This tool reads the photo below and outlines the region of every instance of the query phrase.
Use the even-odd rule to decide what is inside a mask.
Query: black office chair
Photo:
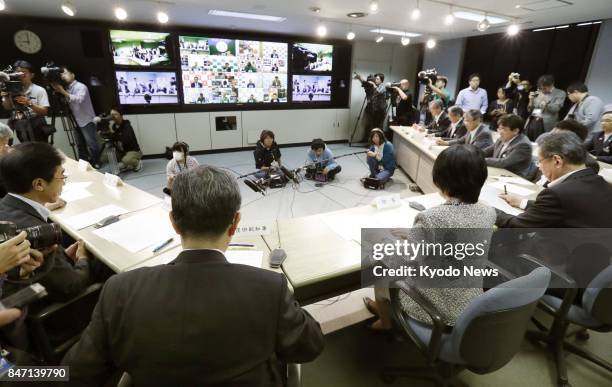
[[[79,295],[68,301],[54,303],[28,316],[27,320],[31,340],[34,346],[36,355],[47,364],[59,364],[65,354],[80,338],[82,332],[89,323],[94,308],[98,300],[103,283],[97,283],[91,285]]]
[[[600,332],[612,332],[612,264],[602,271],[589,283],[582,296],[580,305],[575,305],[574,301],[578,293],[574,281],[566,277],[561,277],[569,286],[564,295],[563,299],[550,295],[543,296],[539,307],[554,316],[554,320],[550,329],[543,331],[530,331],[526,334],[528,338],[546,343],[553,352],[558,374],[557,379],[558,385],[564,387],[570,386],[565,361],[565,349],[612,372],[612,363],[565,340],[570,322],[583,328]],[[581,334],[576,337],[588,339],[588,335]]]
[[[409,376],[432,380],[443,386],[448,386],[460,371],[467,369],[478,374],[486,374],[499,369],[509,362],[518,351],[533,312],[549,284],[551,275],[549,268],[539,267],[526,275],[501,284],[489,290],[472,301],[457,320],[455,326],[451,328],[445,326],[439,313],[434,306],[415,289],[398,280],[390,291],[392,310],[395,321],[426,357],[428,362],[428,367],[410,367],[406,368],[388,367],[383,368],[382,378],[385,383],[393,383],[398,376]],[[400,297],[401,291],[421,306],[433,320],[433,326],[413,319],[402,308]],[[450,333],[445,333],[445,329],[451,329]]]

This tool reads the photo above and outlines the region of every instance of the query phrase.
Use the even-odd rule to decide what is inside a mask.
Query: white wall
[[[439,74],[448,77],[448,82],[447,89],[451,94],[451,99],[454,100],[459,90],[466,86],[459,85],[463,63],[464,51],[465,53],[466,38],[439,41],[434,49],[425,49],[423,64],[423,69],[436,68]]]
[[[395,82],[405,78],[411,81],[416,78],[417,66],[419,61],[420,49],[418,46],[409,46],[405,47],[398,44],[383,43],[379,44],[367,41],[356,41],[353,47],[352,71],[360,74],[363,76],[380,72],[385,75],[385,82]],[[358,81],[352,80],[351,83],[349,125],[349,130],[352,134],[358,116],[364,100],[365,95],[363,89]],[[361,139],[363,132],[363,127],[359,127],[354,137],[355,142]]]
[[[601,26],[597,42],[594,51],[586,81],[590,94],[598,96],[603,100],[605,104],[612,104],[612,19],[607,19]]]

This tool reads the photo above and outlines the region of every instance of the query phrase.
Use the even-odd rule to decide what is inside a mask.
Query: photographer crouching
[[[50,84],[55,92],[65,99],[68,104],[77,124],[75,139],[78,151],[78,158],[89,161],[94,167],[99,168],[98,162],[99,150],[96,133],[96,125],[94,121],[95,114],[92,103],[89,91],[86,85],[76,80],[75,75],[71,70],[65,67],[59,68],[50,68],[50,73],[54,71],[59,73],[59,77],[49,75]]]
[[[8,125],[15,131],[20,142],[27,142],[31,141],[44,142],[48,142],[48,138],[54,131],[46,122],[44,117],[47,115],[50,104],[46,90],[42,87],[33,83],[32,80],[34,77],[33,66],[28,62],[21,60],[17,60],[10,70],[16,71],[12,75],[17,78],[21,84],[20,88],[13,83],[12,90],[8,89],[3,89],[0,93],[2,100],[2,106],[7,110],[12,111],[11,118]]]
[[[142,153],[140,148],[134,131],[129,120],[125,120],[121,112],[118,108],[112,108],[109,115],[104,114],[96,118],[98,132],[105,142],[103,150],[107,150],[106,154],[99,155],[112,163],[111,158],[117,158],[120,160],[118,167],[120,172],[132,171],[137,172],[142,169]],[[115,152],[113,156],[108,155],[109,152]]]
[[[387,87],[383,84],[384,78],[384,74],[378,73],[373,76],[368,76],[366,80],[359,74],[355,73],[354,78],[362,83],[362,86],[366,94],[367,103],[366,108],[367,119],[366,136],[368,136],[371,130],[375,128],[383,128],[387,110]]]

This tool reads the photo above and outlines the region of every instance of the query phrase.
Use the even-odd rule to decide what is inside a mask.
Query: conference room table
[[[428,207],[441,203],[442,200],[433,184],[431,174],[434,160],[444,147],[432,147],[431,143],[418,138],[412,138],[399,129],[401,142],[394,138],[398,164],[419,186],[427,194],[403,199],[399,207],[378,210],[374,205],[363,206],[293,219],[278,220],[278,232],[263,237],[271,248],[280,247],[286,251],[287,257],[282,267],[295,292],[296,299],[303,304],[309,304],[361,288],[361,228],[411,228],[418,211],[409,206],[409,201],[416,201]],[[506,170],[488,167],[488,178],[480,198],[488,204],[508,211],[513,210],[518,214],[522,211],[510,207],[496,195],[502,191],[495,191],[492,185],[504,186],[528,193],[521,196],[533,200],[542,188]]]
[[[67,181],[61,196],[66,198],[67,206],[51,212],[50,219],[61,226],[62,230],[75,240],[83,240],[89,253],[103,262],[114,271],[118,273],[141,267],[168,263],[178,256],[181,250],[180,237],[172,230],[169,218],[170,201],[150,194],[124,182],[118,186],[114,186],[105,180],[105,175],[93,169],[81,169],[77,161],[67,158],[64,165]],[[93,220],[86,221],[89,225],[83,228],[75,224],[75,217],[108,206],[115,206],[121,209],[120,221],[104,228],[109,227],[131,219],[132,226],[125,229],[126,244],[117,243],[102,235],[93,225]],[[269,249],[261,236],[257,235],[235,237],[232,242],[237,244],[250,245],[256,250],[264,252],[262,267],[268,268]],[[143,248],[128,245],[139,238],[145,240],[147,235],[159,235],[158,239]],[[174,240],[157,252],[153,252],[154,248],[170,238]]]

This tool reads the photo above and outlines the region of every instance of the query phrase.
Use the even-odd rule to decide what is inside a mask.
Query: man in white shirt
[[[465,111],[472,110],[472,109],[479,110],[482,114],[486,113],[488,106],[488,96],[486,90],[479,87],[480,83],[480,78],[479,74],[472,74],[469,78],[469,87],[460,91],[454,104],[460,107]]]
[[[61,77],[67,86],[67,90],[60,83],[52,83],[52,87],[56,92],[64,97],[68,103],[78,126],[76,129],[75,138],[78,150],[78,155],[80,159],[87,160],[93,165],[97,165],[99,149],[96,132],[96,125],[94,122],[95,113],[93,107],[89,91],[86,85],[76,80],[75,75],[70,69],[64,67]]]
[[[30,124],[27,129],[21,126],[13,125],[18,137],[21,142],[28,141],[35,141],[48,142],[48,136],[42,130],[41,125],[46,124],[43,117],[47,115],[50,104],[46,90],[32,82],[34,75],[34,66],[28,62],[21,60],[17,60],[13,66],[15,71],[23,74],[21,80],[23,89],[23,93],[12,98],[5,92],[1,92],[3,107],[7,110],[12,110],[26,113],[24,118],[24,113],[18,114],[14,113],[12,118],[21,121],[29,116],[28,120]]]

